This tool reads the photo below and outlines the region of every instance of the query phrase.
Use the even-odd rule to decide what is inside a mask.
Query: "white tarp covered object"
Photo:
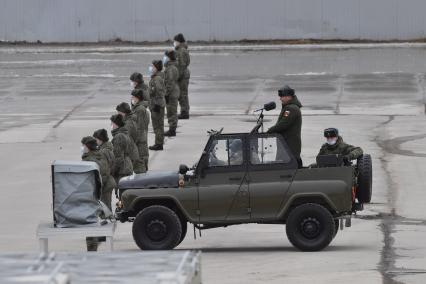
[[[95,225],[98,221],[98,216],[102,211],[99,201],[102,185],[101,178],[98,165],[94,162],[76,161],[54,161],[52,164],[52,183],[53,205],[53,211],[54,225],[57,227],[71,227],[91,224]]]

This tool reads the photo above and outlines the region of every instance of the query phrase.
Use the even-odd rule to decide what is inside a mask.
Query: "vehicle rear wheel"
[[[286,231],[289,241],[297,248],[302,251],[317,251],[321,250],[329,245],[335,235],[335,223],[332,215],[326,208],[318,204],[311,203],[307,203],[298,206],[291,211],[287,219],[286,226]]]
[[[371,155],[365,154],[358,158],[357,162],[358,174],[358,185],[356,193],[357,200],[361,203],[370,203],[372,196],[372,164]]]
[[[133,237],[139,248],[143,250],[167,250],[172,249],[177,246],[181,238],[182,232],[182,226],[178,216],[173,210],[163,206],[153,205],[155,206],[149,206],[138,213],[134,221],[132,229]]]

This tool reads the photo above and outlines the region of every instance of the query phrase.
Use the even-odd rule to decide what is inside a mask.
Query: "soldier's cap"
[[[158,71],[162,71],[163,65],[161,60],[154,60],[153,59],[152,64]]]
[[[178,42],[183,43],[186,41],[182,33],[178,33],[180,34],[175,35],[174,40]]]
[[[109,139],[108,134],[106,129],[99,129],[97,130],[93,133],[93,137],[102,141],[102,142],[106,142],[110,140]]]
[[[133,91],[132,89],[131,96],[132,96],[137,98],[141,100],[142,100],[144,95],[144,91],[141,89],[134,89]]]
[[[123,127],[125,125],[123,117],[121,114],[114,114],[116,115],[112,115],[110,119],[111,121],[112,122],[118,126],[119,127]]]
[[[120,104],[116,106],[116,110],[123,113],[128,114],[132,113],[131,112],[131,109],[129,104],[127,102],[124,102],[120,103]],[[133,92],[132,90],[132,96],[133,94],[134,90]]]
[[[176,52],[173,50],[168,50],[167,52],[166,50],[164,54],[172,61],[175,61],[176,59]]]
[[[324,130],[324,137],[329,138],[334,137],[338,137],[339,133],[338,129],[336,128],[328,128]]]
[[[143,77],[141,73],[135,72],[131,74],[130,79],[130,80],[134,82],[141,83],[143,82]]]
[[[295,94],[295,90],[290,87],[287,85],[284,86],[278,90],[278,95],[279,97],[290,96],[294,96]]]
[[[95,139],[91,136],[87,136],[82,138],[81,143],[86,146],[89,150],[96,150],[97,148],[97,143]]]

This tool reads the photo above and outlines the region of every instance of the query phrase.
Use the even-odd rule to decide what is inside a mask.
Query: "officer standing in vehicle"
[[[178,85],[179,73],[177,66],[176,58],[176,54],[174,50],[170,50],[165,52],[163,59],[163,64],[165,68],[165,81],[166,93],[165,98],[167,111],[167,115],[169,127],[169,131],[165,132],[165,136],[176,136],[176,132],[178,121],[178,113],[177,115],[178,107],[178,103],[180,90]]]
[[[137,145],[140,139],[137,129],[136,122],[134,118],[129,104],[125,102],[120,103],[122,104],[117,105],[116,109],[118,114],[122,115],[125,124],[124,128],[128,130],[128,134],[131,140],[131,154],[130,156],[132,163],[134,173],[138,174],[141,173],[145,173],[147,170],[144,159],[142,158]],[[143,91],[139,89],[136,89],[131,92],[139,91],[141,92]]]
[[[107,131],[104,129],[101,129],[94,131],[93,136],[96,140],[98,147],[99,151],[105,158],[108,164],[109,169],[109,173],[107,177],[103,182],[103,187],[101,197],[101,201],[107,205],[110,210],[112,210],[111,205],[111,200],[113,189],[117,186],[115,181],[112,175],[113,174],[115,155],[114,157],[113,146],[109,139]]]
[[[158,151],[163,150],[164,138],[164,130],[165,102],[165,91],[164,76],[161,71],[163,67],[161,60],[154,60],[149,67],[149,72],[151,79],[149,83],[149,87],[150,107],[152,124],[155,135],[155,144],[149,147],[150,150]]]
[[[150,99],[149,96],[148,87],[144,82],[142,74],[137,72],[133,72],[135,73],[131,74],[130,79],[131,87],[134,89],[142,89],[144,96],[142,100],[142,104],[147,108],[149,107],[149,103]]]
[[[291,88],[287,85],[278,90],[278,95],[282,104],[282,109],[277,121],[275,125],[268,129],[267,133],[278,133],[283,136],[291,151],[296,158],[298,163],[298,167],[301,168],[303,163],[300,156],[301,152],[301,138],[302,116],[300,109],[302,105],[295,94],[295,90]]]
[[[179,119],[189,119],[189,113],[190,109],[188,93],[188,88],[190,76],[190,70],[187,68],[190,64],[190,57],[187,44],[183,34],[179,33],[174,38],[174,46],[176,53],[177,61],[177,65],[179,72],[179,78],[178,82],[180,90],[179,102],[180,106],[180,112]]]
[[[342,137],[340,136],[337,128],[328,128],[324,130],[324,136],[326,139],[326,143],[322,145],[318,155],[325,155],[336,154],[343,155],[343,159],[345,163],[349,163],[350,161],[358,159],[359,157],[363,155],[363,150],[359,147],[353,146],[344,142]]]
[[[88,161],[95,162],[99,167],[100,173],[102,180],[102,184],[106,183],[108,179],[108,175],[110,174],[110,170],[106,159],[104,155],[99,152],[96,140],[92,136],[87,136],[82,138],[81,142],[82,146],[82,161]],[[100,241],[104,241],[105,237],[86,237],[87,251],[97,251],[98,246]],[[103,187],[102,190],[103,192]]]
[[[129,176],[133,174],[133,169],[132,162],[130,157],[131,153],[131,145],[132,141],[128,135],[128,130],[124,127],[125,125],[123,117],[119,113],[111,116],[110,120],[111,120],[112,131],[111,132],[113,137],[112,142],[114,148],[114,152],[115,160],[114,165],[113,176],[118,186],[119,181],[122,177]]]

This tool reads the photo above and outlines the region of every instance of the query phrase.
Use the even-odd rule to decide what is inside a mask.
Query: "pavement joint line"
[[[251,101],[249,103],[248,107],[245,112],[246,115],[248,115],[252,109],[254,103],[261,93],[265,86],[266,80],[267,79],[263,79],[262,81],[257,83],[256,86],[255,90],[255,94]]]

